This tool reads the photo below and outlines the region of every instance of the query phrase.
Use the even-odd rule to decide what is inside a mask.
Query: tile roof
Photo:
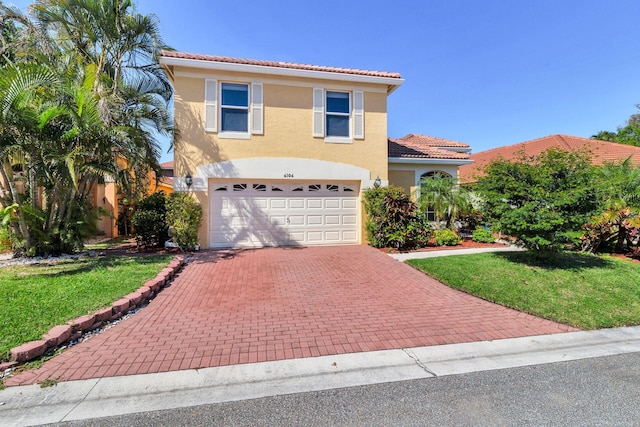
[[[417,134],[410,134],[398,139],[394,138],[388,138],[388,157],[393,158],[452,159],[466,160],[470,158],[468,153],[453,151],[450,149],[461,149],[465,150],[470,149],[468,144]]]
[[[169,162],[160,163],[161,168],[166,169],[173,169],[174,167],[174,161],[167,161]]]
[[[173,185],[173,181],[174,181],[173,177],[161,177],[159,181],[167,185],[172,187]]]
[[[444,147],[461,148],[470,149],[470,146],[467,144],[455,141],[424,135],[411,133],[399,139],[403,142],[402,143],[417,146]]]
[[[528,156],[535,156],[550,148],[554,147],[570,151],[576,151],[584,149],[591,153],[594,164],[601,165],[608,161],[624,160],[630,156],[633,164],[640,165],[640,147],[633,146],[579,137],[564,135],[552,135],[512,145],[500,147],[476,153],[470,155],[470,159],[474,160],[473,164],[464,165],[459,168],[459,179],[463,183],[476,181],[477,177],[484,175],[482,171],[490,162],[499,158],[507,160],[514,160],[520,157],[521,152]]]
[[[216,62],[238,64],[259,66],[292,69],[347,74],[377,77],[394,78],[401,79],[401,74],[395,72],[377,71],[373,71],[349,68],[344,68],[304,64],[288,62],[276,61],[260,60],[222,56],[206,55],[163,50],[160,56],[168,58],[189,59],[194,60]]]

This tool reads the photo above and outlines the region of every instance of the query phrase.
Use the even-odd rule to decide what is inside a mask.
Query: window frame
[[[251,114],[252,92],[251,83],[246,82],[228,81],[219,81],[219,92],[220,96],[219,100],[218,117],[219,127],[218,136],[221,138],[246,139],[250,139],[251,131]],[[246,112],[247,122],[247,131],[225,131],[223,128],[223,109],[228,109],[241,110]],[[223,105],[223,87],[225,84],[246,86],[247,90],[247,106]]]
[[[353,143],[353,128],[352,130],[353,122],[353,94],[351,91],[339,90],[332,90],[326,89],[324,92],[324,115],[323,120],[324,124],[325,142],[334,143]],[[328,116],[348,117],[348,136],[328,135],[329,130],[327,124]],[[340,112],[335,112],[329,111],[329,104],[328,99],[330,93],[342,93],[348,95],[348,113]]]

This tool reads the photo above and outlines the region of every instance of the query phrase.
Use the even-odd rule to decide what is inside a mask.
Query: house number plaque
[[[291,173],[285,173],[284,176],[284,178],[292,178],[295,176]]]

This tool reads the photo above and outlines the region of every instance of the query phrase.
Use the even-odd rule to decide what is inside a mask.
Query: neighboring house
[[[117,222],[131,222],[129,205],[133,202],[124,199],[113,180],[108,180],[103,184],[97,184],[91,193],[94,205],[102,209],[103,215],[98,221],[98,231],[106,237],[111,238],[126,234],[124,229],[124,225]],[[151,194],[159,191],[163,191],[167,194],[173,193],[173,162],[161,163],[162,172],[163,176],[156,182],[156,178],[155,173],[149,172],[149,187],[146,194]]]
[[[640,165],[640,147],[633,146],[579,137],[564,135],[552,135],[512,145],[500,147],[476,153],[469,155],[474,164],[463,165],[459,170],[459,178],[461,183],[475,182],[477,178],[484,175],[483,170],[488,164],[497,159],[512,160],[518,159],[523,155],[529,157],[537,156],[551,147],[569,151],[585,150],[592,156],[592,160],[595,165],[601,165],[606,162],[619,161],[630,158],[633,164]]]
[[[457,180],[458,176],[458,168],[463,165],[471,164],[470,155],[471,147],[467,144],[424,135],[410,134],[398,139],[389,138],[388,148],[389,179],[391,184],[399,186],[412,195],[416,195],[416,190],[421,179],[436,174],[448,175]]]
[[[464,163],[464,144],[445,151],[437,144],[427,147],[404,138],[389,141],[387,131],[387,97],[404,82],[399,73],[395,73],[203,55],[163,51],[160,61],[174,86],[175,125],[181,136],[174,141],[174,190],[191,192],[203,206],[203,222],[199,235],[202,247],[254,247],[278,245],[353,244],[364,242],[364,214],[361,201],[362,191],[376,184],[386,185],[390,182],[405,186],[413,170],[413,186],[420,174],[433,170],[443,170],[455,176],[455,162]],[[392,155],[395,165],[390,173],[389,152],[404,145],[408,151]]]

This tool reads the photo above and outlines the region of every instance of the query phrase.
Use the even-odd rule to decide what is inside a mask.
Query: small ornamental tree
[[[364,202],[367,218],[365,227],[370,245],[377,248],[388,247],[399,249],[421,247],[426,246],[431,234],[431,229],[425,215],[418,210],[417,206],[401,188],[392,186],[367,189],[364,193]]]
[[[521,156],[517,161],[497,160],[489,164],[485,169],[486,175],[478,180],[476,188],[484,203],[484,211],[493,228],[516,238],[518,243],[531,250],[542,252],[550,252],[560,250],[570,243],[577,243],[577,239],[582,233],[582,226],[594,215],[598,213],[601,205],[602,193],[594,183],[595,170],[591,165],[589,156],[582,152],[569,152],[553,148],[534,157]]]
[[[198,242],[198,232],[202,217],[202,207],[189,195],[185,193],[171,193],[167,199],[167,213],[166,217],[168,226],[170,227],[172,236],[177,244],[184,250],[194,249]]]

